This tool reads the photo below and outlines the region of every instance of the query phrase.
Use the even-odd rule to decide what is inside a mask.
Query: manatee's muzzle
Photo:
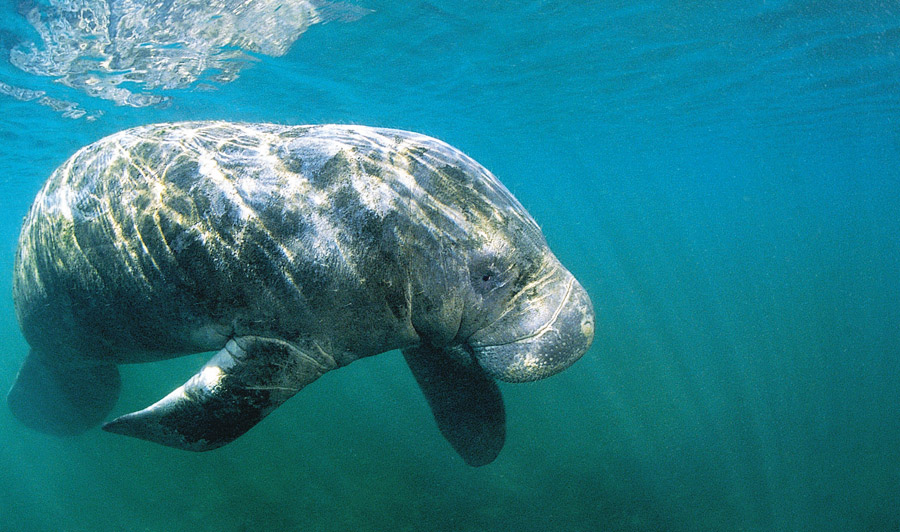
[[[555,374],[567,368],[581,357],[590,348],[594,333],[594,313],[591,301],[586,291],[568,271],[560,267],[555,278],[541,291],[550,294],[539,302],[522,306],[469,338],[469,344],[478,363],[491,377],[508,382],[523,382],[541,379]]]

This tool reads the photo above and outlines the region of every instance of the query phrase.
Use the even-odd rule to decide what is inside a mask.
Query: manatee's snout
[[[512,309],[499,319],[470,337],[469,344],[476,359],[481,367],[494,378],[509,382],[527,382],[551,376],[567,368],[581,357],[590,348],[594,333],[594,311],[588,294],[572,274],[560,266],[554,273],[529,290],[525,290],[515,299]]]

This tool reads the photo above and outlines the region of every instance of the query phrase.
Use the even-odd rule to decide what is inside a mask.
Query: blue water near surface
[[[256,52],[234,81],[202,79],[182,87],[145,89],[167,100],[144,108],[117,104],[12,65],[10,51],[41,38],[20,13],[28,3],[3,1],[0,21],[0,167],[0,388],[8,390],[28,349],[17,326],[11,295],[13,259],[20,222],[45,178],[79,147],[126,127],[160,121],[219,119],[293,124],[335,122],[410,129],[441,138],[468,153],[498,176],[539,221],[553,250],[590,292],[598,315],[595,344],[580,362],[553,378],[529,384],[501,384],[508,412],[508,444],[493,465],[468,468],[441,437],[399,352],[363,360],[318,380],[233,444],[197,455],[95,430],[66,440],[29,432],[0,407],[0,531],[495,531],[895,531],[900,529],[900,35],[900,6],[894,2],[588,2],[536,1],[511,2],[354,0],[368,13],[313,25],[281,56]],[[147,406],[187,379],[205,360],[196,355],[166,362],[125,367],[117,415]]]

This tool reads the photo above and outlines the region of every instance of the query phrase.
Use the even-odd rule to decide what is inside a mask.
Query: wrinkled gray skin
[[[505,415],[496,379],[517,383],[546,377],[567,368],[589,348],[595,324],[587,293],[550,251],[536,223],[494,176],[466,155],[437,140],[409,132],[354,126],[288,126],[197,122],[145,126],[121,132],[80,150],[52,175],[35,201],[22,229],[15,269],[14,294],[18,318],[31,350],[7,399],[12,410],[26,425],[51,433],[74,435],[101,422],[114,406],[119,390],[118,364],[160,360],[202,351],[219,351],[193,378],[152,406],[106,423],[104,429],[183,449],[208,450],[231,442],[318,376],[364,357],[400,348],[429,403],[442,433],[470,465],[492,462],[504,443]]]

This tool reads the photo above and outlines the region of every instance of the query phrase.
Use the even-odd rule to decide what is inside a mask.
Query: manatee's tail
[[[120,388],[120,379],[117,367],[113,364],[99,364],[91,361],[77,364],[55,362],[32,351],[23,364],[7,397],[8,404],[15,417],[28,427],[46,433],[62,436],[76,435],[100,423],[111,411],[117,400]]]

